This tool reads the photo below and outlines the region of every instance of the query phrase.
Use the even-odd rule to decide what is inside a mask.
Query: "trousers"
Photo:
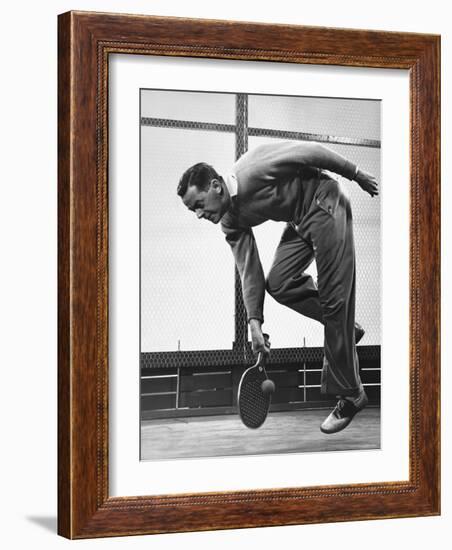
[[[272,266],[266,279],[266,289],[272,297],[282,304],[324,325],[324,357],[321,380],[321,393],[339,396],[356,396],[363,390],[359,372],[359,365],[355,342],[355,298],[356,286],[355,255],[351,206],[348,198],[342,191],[337,181],[329,178],[321,182],[307,212],[301,221],[289,222],[283,233],[275,254]],[[317,285],[305,269],[315,260],[317,268]]]

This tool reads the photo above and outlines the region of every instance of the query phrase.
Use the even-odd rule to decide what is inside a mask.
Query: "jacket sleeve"
[[[255,171],[258,177],[267,181],[285,175],[290,175],[296,173],[300,166],[308,166],[330,171],[342,176],[352,181],[356,173],[357,166],[355,164],[336,152],[316,142],[307,142],[285,141],[278,144],[266,144],[256,148],[253,156],[248,164],[251,171]]]
[[[222,229],[226,236],[226,240],[231,247],[235,260],[236,265],[240,276],[245,307],[246,308],[248,321],[253,318],[263,321],[263,309],[265,290],[265,279],[256,244],[251,228],[241,229],[232,228],[222,224]]]

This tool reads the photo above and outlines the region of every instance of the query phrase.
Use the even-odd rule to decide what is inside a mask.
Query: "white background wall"
[[[408,4],[384,0],[375,5],[352,0],[300,3],[289,0],[256,3],[231,0],[222,4],[197,0],[161,0],[59,1],[51,0],[46,3],[8,2],[2,8],[2,84],[0,88],[1,183],[0,224],[2,265],[0,271],[0,321],[1,387],[0,394],[1,444],[0,493],[3,547],[10,549],[32,545],[49,549],[66,547],[101,548],[111,547],[169,549],[179,545],[185,548],[247,548],[250,544],[265,548],[283,547],[322,549],[362,545],[367,549],[402,546],[414,549],[449,547],[452,533],[451,422],[450,392],[452,377],[448,364],[452,355],[449,334],[451,330],[450,291],[446,284],[443,293],[443,517],[275,528],[70,542],[56,536],[56,173],[56,45],[57,13],[77,9],[238,20],[437,33],[442,33],[442,66],[443,98],[450,94],[452,35],[447,2],[432,0],[427,4],[414,0]],[[452,191],[443,185],[443,281],[451,277],[450,244]],[[443,182],[451,181],[451,163],[445,152],[451,149],[450,104],[443,99]]]

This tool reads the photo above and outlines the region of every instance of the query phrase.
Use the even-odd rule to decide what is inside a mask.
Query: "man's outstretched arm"
[[[302,166],[309,166],[330,171],[349,179],[356,181],[361,188],[372,196],[378,195],[378,184],[374,176],[358,168],[357,165],[331,149],[315,142],[286,141],[275,144],[267,144],[256,149],[250,164],[255,166],[256,171],[265,177],[271,178],[285,173],[289,174],[294,173]]]

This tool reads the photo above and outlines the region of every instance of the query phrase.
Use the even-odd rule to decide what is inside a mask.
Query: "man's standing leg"
[[[330,179],[320,191],[318,200],[314,202],[300,228],[301,232],[312,243],[316,260],[318,276],[317,284],[325,329],[325,360],[322,375],[322,393],[339,396],[338,406],[322,425],[322,431],[333,433],[346,427],[356,413],[368,403],[359,375],[359,366],[355,343],[355,257],[351,207],[348,199],[341,191],[336,181]]]

